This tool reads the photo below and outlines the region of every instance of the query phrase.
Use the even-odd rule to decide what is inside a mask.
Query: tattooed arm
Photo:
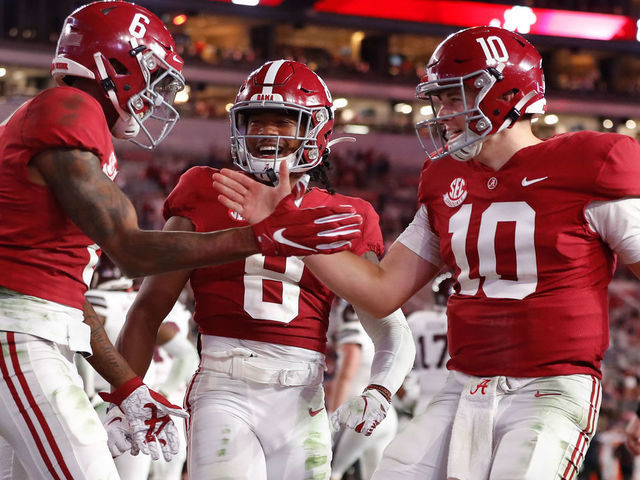
[[[101,171],[99,159],[90,152],[74,149],[55,149],[42,152],[32,158],[30,165],[30,177],[39,183],[48,185],[66,213],[78,227],[102,248],[127,276],[134,277],[231,261],[259,252],[251,227],[243,227],[209,233],[144,231],[139,228],[135,209],[124,193]]]
[[[99,374],[113,386],[118,387],[136,376],[136,374],[125,360],[111,343],[103,327],[103,320],[100,319],[89,302],[85,300],[83,307],[84,321],[91,327],[91,338],[90,342],[93,354],[86,359]]]

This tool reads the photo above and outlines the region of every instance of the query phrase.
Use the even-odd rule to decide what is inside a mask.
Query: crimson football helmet
[[[524,114],[543,114],[546,109],[544,78],[540,55],[534,47],[519,34],[500,28],[487,26],[466,29],[449,36],[437,47],[426,67],[426,72],[416,90],[416,97],[430,101],[434,114],[433,118],[417,123],[416,128],[422,147],[432,161],[450,155],[457,160],[466,161],[479,154],[483,139],[510,127]],[[460,97],[464,106],[462,111],[439,115],[439,95],[445,91]],[[459,117],[464,118],[464,130],[460,132],[447,132],[447,122]]]
[[[268,61],[249,75],[240,88],[234,103],[230,110],[231,130],[231,151],[234,163],[241,169],[264,181],[275,182],[281,161],[286,161],[290,172],[301,172],[309,170],[321,163],[323,155],[330,145],[329,141],[334,122],[331,95],[324,81],[304,64],[288,60]],[[273,136],[247,134],[248,119],[253,111],[270,110],[297,117],[296,135],[291,137],[276,136],[276,145],[273,157],[257,157],[248,152],[246,138],[262,139]],[[301,145],[294,153],[279,157],[281,139],[291,139],[300,141]]]
[[[177,54],[174,39],[162,21],[143,7],[125,1],[99,1],[79,8],[66,18],[57,46],[56,53],[51,65],[51,73],[58,85],[64,85],[66,76],[91,78],[101,85],[120,117],[112,128],[112,134],[118,138],[127,138],[146,148],[152,148],[165,138],[180,117],[173,104],[176,93],[184,88],[185,82],[182,75],[183,61]],[[134,140],[141,128],[149,140],[147,145]],[[149,119],[154,121],[144,126]]]

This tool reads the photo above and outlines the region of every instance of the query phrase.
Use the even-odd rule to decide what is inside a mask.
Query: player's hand
[[[161,453],[166,461],[170,461],[173,456],[178,453],[179,443],[177,428],[168,415],[175,415],[182,418],[188,418],[188,413],[178,406],[172,404],[160,394],[148,388],[142,381],[141,377],[135,377],[127,382],[111,393],[101,392],[100,395],[104,400],[118,405],[129,422],[132,446],[131,451],[132,455],[137,455],[139,451],[149,455],[155,460],[159,459]]]
[[[279,169],[279,179],[277,187],[272,187],[259,182],[245,173],[230,169],[223,169],[213,175],[213,187],[220,192],[218,199],[222,204],[239,214],[250,224],[254,224],[263,220],[275,210],[277,204],[291,192],[288,168],[286,162],[281,162]],[[298,182],[294,188],[297,199],[304,194],[306,187],[302,182]]]
[[[115,458],[132,449],[132,445],[129,424],[124,414],[119,407],[113,406],[112,408],[108,409],[106,418],[103,423],[108,435],[108,447],[113,458]]]
[[[333,430],[337,431],[343,426],[354,430],[367,436],[371,435],[376,426],[384,419],[391,404],[378,390],[366,390],[362,395],[352,397],[340,406],[331,416],[331,422]]]
[[[634,455],[640,455],[640,418],[635,414],[633,414],[627,426],[625,431],[626,439],[625,443],[629,451]]]
[[[293,191],[281,201],[271,215],[252,226],[253,231],[261,252],[264,256],[305,256],[318,253],[329,254],[348,249],[351,245],[351,240],[360,236],[361,232],[362,217],[356,213],[355,209],[349,205],[343,205],[332,207],[298,208],[295,202],[295,195]]]

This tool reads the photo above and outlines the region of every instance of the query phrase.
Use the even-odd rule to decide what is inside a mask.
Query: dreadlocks
[[[317,166],[310,170],[308,172],[312,183],[314,183],[326,189],[329,194],[335,194],[335,190],[329,177],[328,171],[333,168],[329,159],[330,151],[328,147],[323,153],[321,163]]]

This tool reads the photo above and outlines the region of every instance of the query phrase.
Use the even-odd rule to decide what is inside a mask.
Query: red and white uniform
[[[188,469],[195,478],[209,478],[214,471],[224,478],[262,480],[273,479],[294,480],[308,478],[328,479],[330,474],[331,443],[322,385],[329,313],[334,295],[318,281],[298,257],[276,258],[253,255],[244,260],[192,271],[190,279],[195,299],[195,320],[202,335],[202,360],[187,393],[185,404],[190,413],[188,432]],[[215,170],[207,167],[194,167],[185,173],[165,203],[164,217],[179,216],[189,219],[198,231],[212,231],[247,225],[244,221],[217,201],[217,193],[211,186],[211,177]],[[311,189],[301,200],[300,208],[324,205],[351,204],[363,218],[363,236],[354,241],[352,251],[360,256],[370,250],[379,255],[384,251],[377,215],[371,205],[360,199],[331,194],[319,189]]]
[[[3,273],[0,285],[9,289],[80,309],[97,259],[94,243],[66,215],[56,200],[50,188],[32,183],[28,177],[28,166],[30,159],[41,152],[58,148],[75,148],[93,153],[100,159],[103,170],[111,179],[115,178],[117,169],[112,140],[101,106],[95,99],[80,90],[69,87],[57,87],[45,91],[21,106],[0,129],[0,269]]]
[[[607,288],[614,271],[615,255],[586,221],[583,211],[592,202],[640,195],[640,149],[636,141],[621,135],[583,132],[562,135],[519,151],[497,172],[474,161],[460,162],[448,159],[428,164],[422,174],[418,199],[427,209],[430,224],[440,240],[440,253],[446,264],[454,270],[461,289],[450,297],[448,305],[450,362],[449,368],[478,376],[500,375],[530,377],[579,373],[601,376],[600,363],[608,343],[608,311]]]
[[[583,132],[560,135],[520,150],[497,172],[475,161],[460,162],[447,158],[425,165],[418,194],[423,210],[399,240],[419,255],[437,265],[440,260],[453,270],[460,287],[449,299],[447,311],[451,372],[442,391],[436,396],[423,415],[416,418],[388,448],[376,480],[416,479],[553,478],[574,479],[595,430],[601,398],[600,363],[608,343],[608,310],[607,291],[618,253],[628,262],[640,261],[640,244],[634,214],[640,194],[640,146],[632,139],[623,135]],[[410,445],[417,431],[430,431],[429,441],[419,448]],[[421,227],[423,250],[415,241]]]
[[[24,104],[0,126],[0,287],[0,345],[7,354],[0,365],[3,380],[0,386],[0,396],[6,410],[0,421],[0,436],[13,447],[14,454],[3,456],[0,467],[25,470],[30,478],[51,478],[76,479],[87,478],[116,479],[117,473],[106,444],[106,432],[83,391],[81,381],[73,362],[74,351],[90,352],[90,328],[83,323],[82,308],[84,294],[98,258],[98,247],[65,214],[49,187],[31,183],[28,173],[29,161],[40,152],[61,148],[75,148],[95,154],[100,159],[104,172],[113,179],[116,174],[116,163],[111,137],[102,108],[96,100],[80,90],[69,87],[57,87],[45,91]]]
[[[254,255],[247,259],[222,265],[194,270],[190,279],[196,303],[194,319],[202,334],[245,339],[299,347],[324,353],[326,349],[326,334],[333,293],[320,282],[297,257],[279,258]],[[207,167],[194,167],[184,174],[165,202],[164,217],[178,216],[187,217],[200,232],[213,231],[248,225],[217,201],[217,193],[211,186],[211,175],[216,171]],[[355,240],[351,250],[359,256],[370,250],[381,256],[384,248],[378,223],[378,216],[367,201],[338,194],[331,195],[320,189],[313,188],[303,197],[300,208],[328,205],[351,204],[363,218],[363,235]]]

